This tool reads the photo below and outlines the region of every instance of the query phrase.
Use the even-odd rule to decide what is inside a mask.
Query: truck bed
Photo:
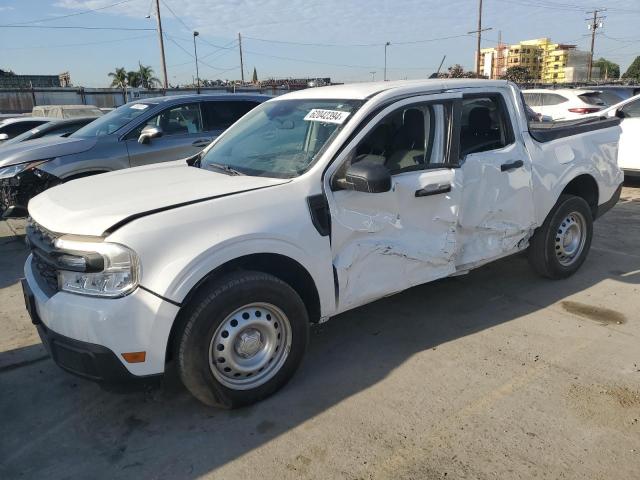
[[[589,117],[583,119],[539,124],[529,123],[529,131],[532,137],[537,141],[541,143],[546,143],[561,138],[598,130],[620,125],[620,119],[616,117]]]

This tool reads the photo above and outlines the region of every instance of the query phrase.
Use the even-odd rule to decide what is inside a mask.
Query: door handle
[[[415,197],[423,197],[447,193],[451,191],[451,184],[430,184],[421,189],[415,191]]]
[[[515,169],[523,167],[524,163],[522,160],[518,160],[508,163],[502,164],[500,168],[502,172],[506,172]]]
[[[205,138],[204,139],[200,139],[196,140],[192,143],[192,146],[199,147],[205,147],[213,140]]]

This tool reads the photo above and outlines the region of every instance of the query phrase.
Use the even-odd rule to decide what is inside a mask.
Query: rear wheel
[[[236,272],[222,278],[196,295],[187,312],[186,322],[178,341],[178,368],[182,381],[192,394],[207,405],[235,408],[256,402],[275,392],[289,380],[297,368],[305,352],[308,339],[309,322],[306,309],[300,297],[291,287],[274,276],[259,272]]]
[[[593,219],[590,207],[583,198],[570,195],[561,195],[558,201],[543,224],[534,234],[530,242],[528,259],[533,269],[542,276],[554,279],[566,278],[576,272],[585,260],[591,245],[593,233]]]

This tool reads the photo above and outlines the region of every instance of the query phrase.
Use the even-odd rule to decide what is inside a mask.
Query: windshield
[[[277,100],[264,103],[254,109],[228,130],[201,158],[201,168],[214,168],[224,166],[246,175],[288,178],[300,175],[311,165],[320,150],[330,141],[363,102],[353,100]]]
[[[129,123],[134,119],[157,105],[152,103],[134,103],[132,104],[126,104],[102,116],[73,133],[70,137],[79,138],[86,138],[99,137],[112,134]]]

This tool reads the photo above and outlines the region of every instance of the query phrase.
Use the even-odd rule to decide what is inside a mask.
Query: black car
[[[84,117],[86,118],[63,119],[55,119],[40,125],[0,144],[2,146],[12,145],[18,143],[43,137],[55,136],[66,137],[82,127],[95,120],[95,117]]]

